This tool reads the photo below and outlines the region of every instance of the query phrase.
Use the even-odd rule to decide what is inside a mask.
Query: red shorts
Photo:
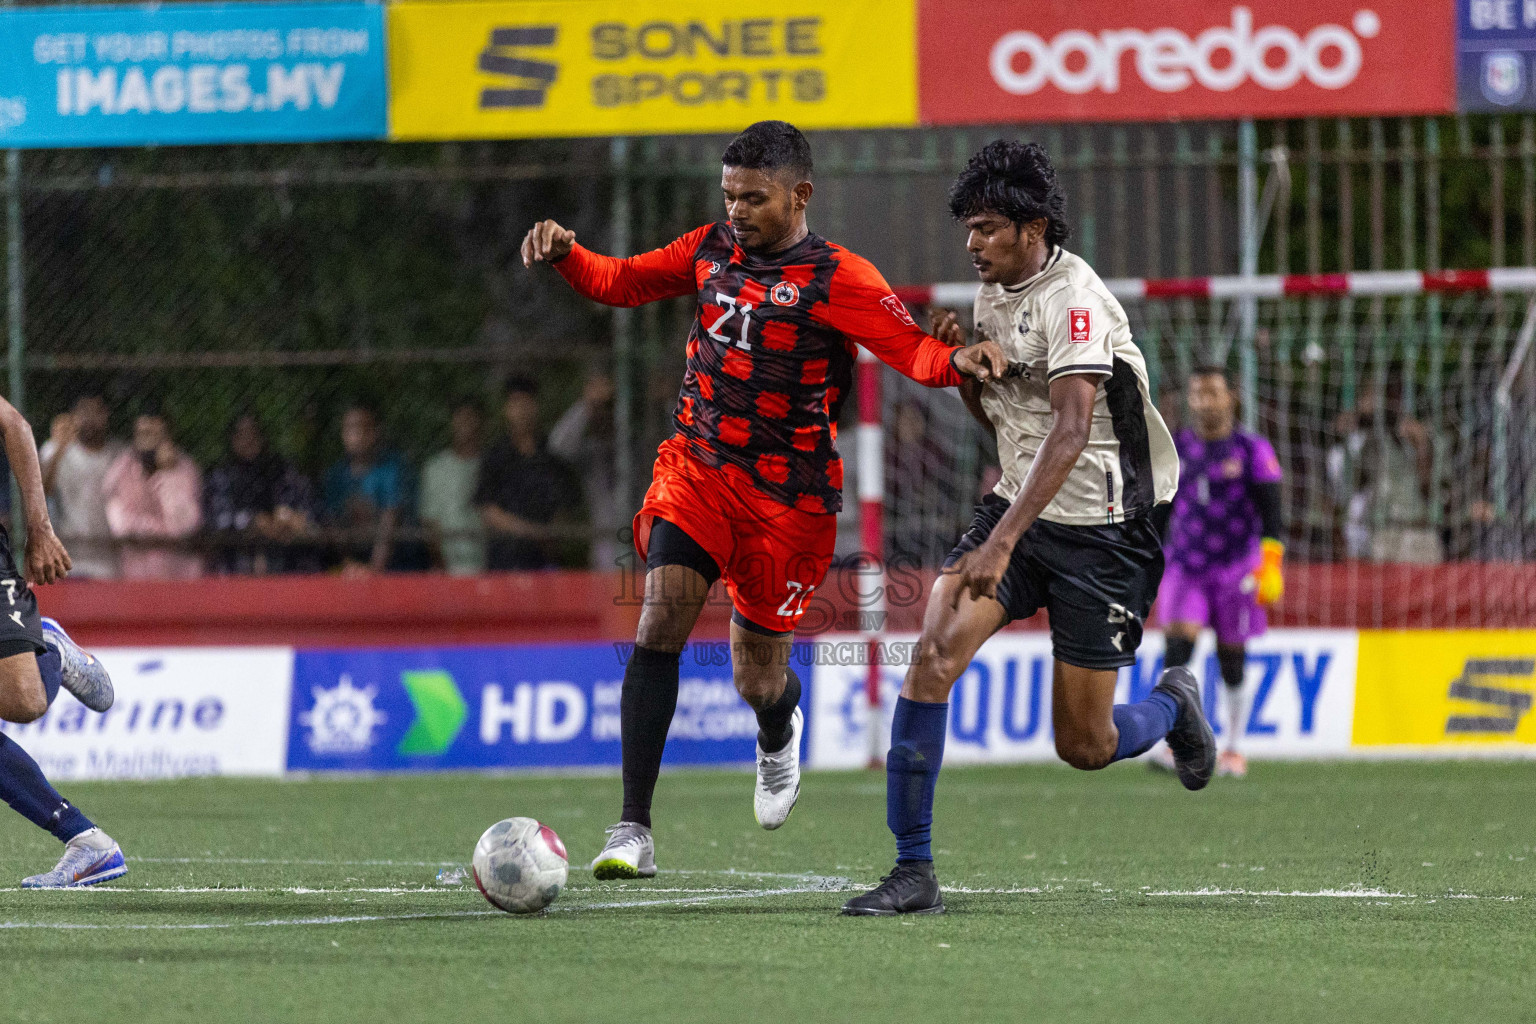
[[[730,466],[710,467],[687,454],[687,441],[674,436],[660,445],[652,482],[634,522],[635,547],[644,562],[654,519],[661,518],[680,528],[718,562],[735,611],[746,620],[770,632],[792,631],[805,611],[812,594],[826,576],[834,551],[837,531],[836,514],[806,512],[778,502],[755,488],[747,474]]]

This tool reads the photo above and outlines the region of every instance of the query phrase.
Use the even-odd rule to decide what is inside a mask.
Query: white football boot
[[[128,870],[122,853],[117,843],[98,828],[92,828],[72,838],[66,845],[64,853],[53,870],[42,874],[30,876],[22,880],[21,888],[75,888],[93,885],[123,876]]]
[[[45,643],[59,653],[61,661],[62,685],[90,710],[100,713],[112,708],[115,697],[114,688],[108,672],[99,660],[78,646],[56,620],[48,617],[41,617],[42,630]]]
[[[592,862],[590,867],[596,879],[603,880],[645,878],[654,877],[657,873],[654,857],[654,842],[650,828],[634,822],[623,821],[605,830],[609,837],[603,849]]]
[[[783,749],[771,754],[763,751],[760,745],[756,748],[757,775],[754,796],[754,813],[757,821],[764,829],[773,830],[783,825],[793,809],[798,797],[800,786],[799,750],[804,718],[800,707],[795,707],[792,714],[790,739]]]

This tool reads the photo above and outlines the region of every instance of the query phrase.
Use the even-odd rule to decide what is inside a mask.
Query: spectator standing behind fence
[[[102,483],[106,514],[112,536],[120,541],[119,562],[124,579],[190,579],[202,574],[202,557],[189,547],[188,541],[202,526],[201,473],[191,458],[174,444],[166,418],[160,412],[145,412],[136,417],[131,446],[112,463]]]
[[[345,532],[341,547],[341,568],[344,573],[382,572],[390,568],[403,510],[407,507],[408,473],[399,454],[383,449],[378,412],[366,403],[354,403],[344,411],[341,428],[344,457],[327,471],[322,489],[326,525]]]
[[[534,383],[518,377],[507,383],[503,408],[508,435],[485,453],[475,500],[488,533],[487,568],[497,571],[543,569],[555,567],[553,522],[558,514],[575,506],[576,490],[569,469],[545,448],[537,433],[539,410]]]
[[[229,457],[208,472],[205,491],[205,521],[207,528],[220,534],[218,545],[211,558],[211,564],[218,572],[249,574],[296,571],[310,566],[300,564],[307,552],[294,547],[312,533],[312,485],[297,469],[271,450],[259,421],[251,413],[238,416],[229,432]]]
[[[117,577],[120,566],[108,519],[103,484],[109,469],[124,451],[124,445],[108,436],[108,406],[100,394],[80,395],[69,412],[53,418],[50,437],[39,452],[45,491],[53,504],[54,519],[60,539],[69,547],[73,578],[102,579]]]
[[[613,379],[605,374],[594,374],[587,381],[582,398],[564,413],[550,431],[548,451],[580,471],[585,494],[585,506],[592,534],[588,565],[595,570],[614,570],[619,556],[619,532],[625,524],[615,491],[615,438],[613,408],[615,389]]]
[[[486,547],[483,524],[474,500],[479,481],[483,427],[483,415],[477,402],[461,401],[453,410],[450,422],[451,444],[427,461],[422,469],[418,505],[419,518],[430,533],[433,566],[454,575],[471,575],[484,572],[486,567]]]
[[[1362,393],[1356,411],[1341,414],[1335,426],[1342,439],[1328,449],[1326,469],[1337,505],[1342,509],[1346,555],[1381,562],[1432,564],[1443,560],[1442,538],[1431,524],[1430,496],[1432,492],[1434,438],[1423,424],[1403,414],[1396,390],[1389,392],[1386,411],[1381,412],[1373,392]]]

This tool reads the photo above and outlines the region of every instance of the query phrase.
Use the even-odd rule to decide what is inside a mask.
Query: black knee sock
[[[792,668],[786,667],[786,683],[783,693],[774,703],[755,712],[759,726],[758,743],[762,750],[769,753],[775,753],[782,750],[791,739],[791,721],[794,708],[799,704],[802,691],[801,683]]]
[[[636,645],[626,667],[621,696],[621,719],[623,802],[622,819],[650,827],[650,809],[667,735],[678,701],[680,653],[659,651]]]
[[[1164,668],[1186,666],[1192,657],[1194,642],[1188,639],[1170,634],[1166,636],[1165,645]]]
[[[1246,645],[1218,645],[1216,653],[1223,681],[1227,687],[1239,690],[1243,687],[1246,662]]]

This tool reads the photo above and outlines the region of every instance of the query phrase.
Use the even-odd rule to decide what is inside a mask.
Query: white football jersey
[[[1010,362],[1007,377],[984,384],[980,403],[996,431],[1003,475],[994,492],[1011,502],[1017,498],[1034,458],[1054,422],[1048,389],[1052,379],[1069,374],[1085,374],[1099,378],[1089,442],[1066,480],[1039,518],[1070,525],[1111,524],[1148,513],[1155,505],[1171,501],[1177,488],[1179,464],[1173,441],[1152,400],[1143,356],[1133,343],[1125,311],[1084,260],[1056,246],[1039,273],[1016,286],[984,285],[976,297],[974,311],[978,333],[999,343]]]

